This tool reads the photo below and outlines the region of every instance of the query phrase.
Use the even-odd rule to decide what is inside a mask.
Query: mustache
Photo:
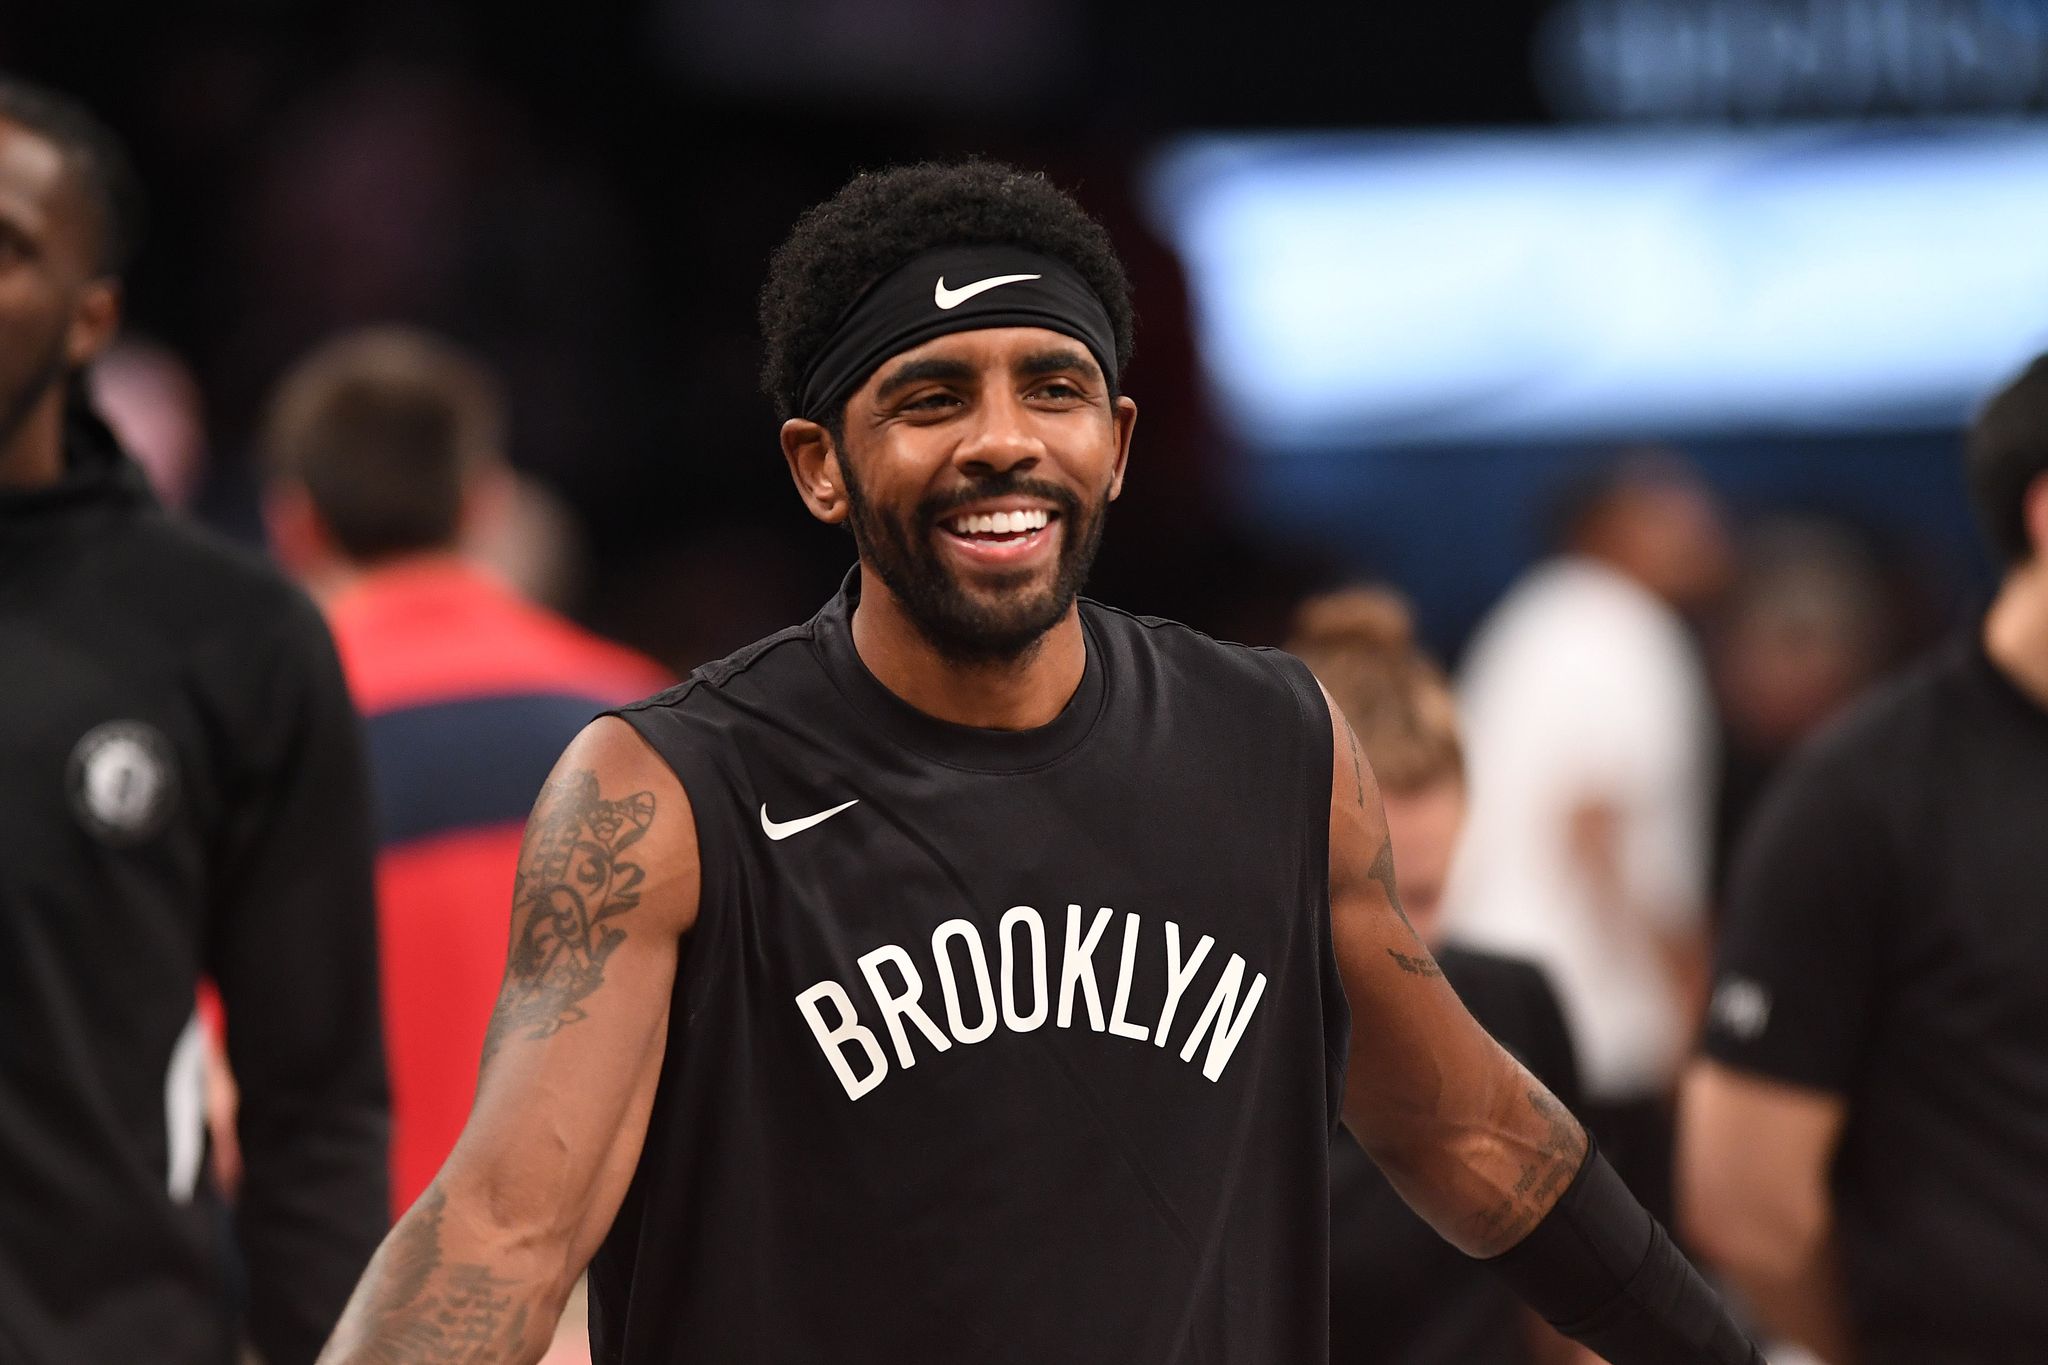
[[[1016,474],[1005,474],[988,478],[947,493],[930,495],[919,503],[916,510],[916,520],[921,529],[928,530],[960,508],[988,499],[1009,496],[1036,498],[1054,504],[1062,517],[1072,522],[1078,520],[1081,507],[1080,498],[1069,489],[1049,481]]]

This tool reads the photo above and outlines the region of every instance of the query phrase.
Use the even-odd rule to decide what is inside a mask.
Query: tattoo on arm
[[[1405,973],[1428,978],[1440,978],[1443,974],[1441,969],[1434,960],[1427,956],[1412,956],[1393,949],[1387,949],[1388,954]]]
[[[1586,1135],[1564,1105],[1540,1086],[1525,1091],[1529,1106],[1545,1126],[1542,1136],[1534,1141],[1508,1197],[1473,1219],[1473,1232],[1482,1256],[1497,1254],[1517,1244],[1545,1217],[1578,1171],[1586,1156]]]
[[[1345,719],[1345,730],[1353,762],[1354,774],[1355,800],[1361,810],[1366,809],[1366,798],[1363,785],[1364,762],[1355,731]]]
[[[502,986],[482,1049],[485,1066],[513,1033],[540,1040],[587,1016],[580,1003],[602,985],[604,962],[627,936],[615,920],[638,904],[645,869],[621,856],[646,833],[655,815],[655,797],[644,790],[616,800],[603,799],[593,770],[568,772],[550,783],[540,798],[520,852],[513,907],[514,937]]]
[[[1406,913],[1399,897],[1391,838],[1387,838],[1367,873],[1368,878],[1380,885],[1390,905],[1419,945],[1422,941]]]
[[[517,1284],[480,1264],[443,1265],[439,1238],[446,1196],[431,1188],[391,1239],[375,1278],[382,1281],[367,1308],[359,1359],[375,1365],[479,1365],[516,1356],[524,1342],[530,1313]]]

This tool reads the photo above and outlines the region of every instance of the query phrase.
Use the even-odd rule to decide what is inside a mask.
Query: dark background
[[[149,6],[70,0],[0,9],[0,65],[81,94],[132,142],[153,203],[148,245],[132,279],[130,321],[188,358],[205,392],[212,454],[198,512],[246,537],[258,534],[247,454],[269,385],[304,349],[341,326],[398,318],[439,328],[480,351],[506,374],[514,399],[514,460],[563,495],[584,523],[591,569],[573,606],[586,619],[685,669],[810,612],[852,557],[844,536],[808,524],[794,503],[757,385],[753,301],[768,253],[795,216],[861,167],[973,152],[1044,169],[1108,223],[1131,264],[1140,312],[1138,357],[1126,379],[1142,408],[1136,468],[1092,589],[1106,599],[1256,641],[1277,638],[1298,592],[1362,574],[1391,574],[1413,590],[1431,640],[1453,653],[1495,589],[1538,548],[1531,513],[1547,465],[1571,452],[1515,449],[1350,460],[1329,453],[1293,464],[1303,497],[1256,494],[1205,405],[1179,264],[1141,218],[1133,190],[1146,155],[1179,130],[1542,125],[1561,120],[1535,71],[1546,4],[1526,0],[1363,5],[948,0],[666,0],[531,7],[472,0],[217,0]],[[1891,570],[1910,644],[1956,620],[1988,585],[1953,471],[1953,431],[1846,444],[1745,440],[1693,451],[1741,516],[1785,506],[1818,508],[1852,525]],[[1432,510],[1463,489],[1484,506],[1432,538]],[[1452,580],[1435,569],[1462,556],[1485,571]],[[1887,113],[1881,91],[1854,114]]]

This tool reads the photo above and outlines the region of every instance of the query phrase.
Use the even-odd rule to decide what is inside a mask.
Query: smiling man
[[[1076,1362],[1310,1365],[1327,1359],[1328,1137],[1340,1111],[1404,1195],[1453,1243],[1497,1265],[1541,1309],[1622,1365],[1755,1361],[1752,1349],[1555,1100],[1471,1021],[1400,910],[1377,789],[1355,741],[1300,663],[1077,598],[1129,459],[1137,405],[1119,389],[1132,335],[1126,278],[1102,229],[1043,179],[975,162],[864,175],[805,217],[774,259],[761,306],[784,457],[813,516],[852,528],[860,564],[823,612],[589,728],[563,757],[534,811],[515,895],[510,960],[470,1126],[434,1185],[386,1242],[329,1348],[330,1361],[533,1360],[576,1273],[590,1261],[593,1350],[599,1362]]]

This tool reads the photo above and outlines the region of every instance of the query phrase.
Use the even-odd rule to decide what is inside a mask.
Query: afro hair
[[[800,388],[806,368],[859,297],[882,276],[926,251],[949,246],[1008,244],[1065,262],[1093,289],[1107,311],[1112,327],[1119,373],[1130,359],[1134,321],[1128,280],[1106,231],[1068,195],[1042,176],[983,159],[954,163],[921,163],[860,174],[829,199],[805,213],[772,257],[758,307],[764,342],[763,386],[779,417],[806,416],[835,422],[839,414],[799,414]]]

